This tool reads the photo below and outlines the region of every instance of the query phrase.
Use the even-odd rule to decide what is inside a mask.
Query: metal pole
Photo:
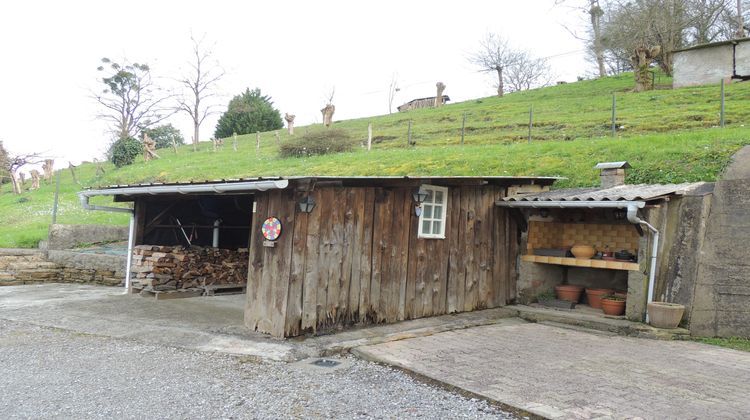
[[[412,122],[410,119],[408,122],[407,145],[408,146],[412,145],[411,134],[411,130]]]
[[[466,112],[464,112],[463,115],[461,131],[461,143],[459,144],[463,145],[464,144],[465,128],[466,116]]]
[[[52,219],[52,225],[56,224],[57,217],[58,203],[59,194],[60,182],[60,171],[58,170],[56,174],[56,184],[54,198],[53,206]]]
[[[533,105],[534,104],[530,105],[529,114],[529,118],[528,137],[528,143],[530,143],[532,138],[533,118]]]
[[[725,124],[725,81],[723,77],[721,80],[721,90],[720,97],[721,95],[720,108],[720,127],[724,128]]]
[[[616,96],[613,92],[612,97],[612,110],[611,123],[611,127],[612,137],[616,137]]]
[[[126,261],[125,284],[125,294],[131,293],[131,269],[133,249],[135,218],[134,212],[131,212],[129,219],[129,228],[128,241]]]

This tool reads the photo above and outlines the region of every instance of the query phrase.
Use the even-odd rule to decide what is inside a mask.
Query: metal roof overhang
[[[223,183],[224,182],[198,184],[170,185],[138,186],[89,190],[82,191],[78,193],[80,197],[89,197],[107,195],[129,196],[144,195],[175,194],[204,194],[209,193],[213,194],[230,193],[247,193],[255,191],[264,191],[274,189],[284,189],[288,187],[289,181],[285,179],[278,179],[276,180],[265,180],[241,182]]]
[[[637,208],[644,208],[646,203],[643,201],[504,201],[500,200],[495,202],[495,205],[499,207],[520,208],[587,208],[591,209],[600,208],[628,208],[633,206]]]

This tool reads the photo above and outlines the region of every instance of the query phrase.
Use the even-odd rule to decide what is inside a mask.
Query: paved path
[[[693,342],[652,340],[597,334],[538,324],[507,322],[357,348],[354,352],[362,357],[402,367],[434,379],[545,417],[556,418],[750,418],[750,353],[725,349]]]

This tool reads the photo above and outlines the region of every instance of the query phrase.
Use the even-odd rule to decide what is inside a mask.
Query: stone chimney
[[[595,166],[596,169],[600,169],[600,183],[602,188],[609,188],[625,184],[625,169],[630,168],[629,162],[624,161],[619,162],[608,162],[600,163]]]

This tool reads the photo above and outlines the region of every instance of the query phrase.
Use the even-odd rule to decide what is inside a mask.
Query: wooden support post
[[[463,145],[464,143],[465,131],[466,113],[465,111],[463,114],[461,130],[461,139],[460,144]]]
[[[533,118],[533,105],[534,104],[530,105],[529,113],[529,117],[528,136],[528,143],[530,143],[532,138]]]
[[[368,131],[367,150],[369,151],[371,150],[372,142],[372,122],[368,123]]]
[[[612,100],[611,119],[611,133],[612,137],[616,137],[616,129],[617,131],[616,124],[616,96],[613,92],[612,96]]]

